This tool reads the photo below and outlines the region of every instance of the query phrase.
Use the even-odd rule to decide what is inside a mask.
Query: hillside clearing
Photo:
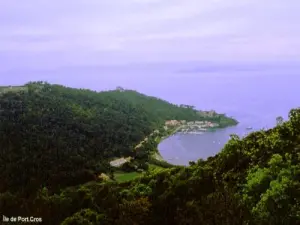
[[[116,172],[114,176],[115,176],[115,180],[119,182],[124,182],[133,180],[141,176],[142,174],[143,173],[134,172],[124,173],[120,172]]]

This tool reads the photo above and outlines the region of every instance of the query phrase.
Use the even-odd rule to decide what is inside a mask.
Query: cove
[[[208,132],[201,134],[175,134],[163,140],[158,146],[159,151],[164,160],[172,164],[179,165],[188,165],[190,161],[196,161],[201,158],[205,160],[208,157],[213,156],[222,150],[224,146],[228,141],[231,134],[236,134],[242,137],[250,133],[262,129],[268,129],[276,126],[276,117],[281,116],[287,120],[289,111],[300,106],[300,101],[298,97],[300,93],[298,86],[300,80],[300,76],[288,71],[277,71],[277,73],[268,73],[260,71],[255,73],[248,74],[241,73],[235,76],[226,74],[222,74],[222,76],[212,75],[203,76],[202,82],[204,88],[200,89],[195,87],[193,93],[185,94],[185,99],[190,100],[186,102],[193,104],[201,110],[208,110],[213,109],[220,113],[223,112],[239,121],[239,124],[235,126]],[[184,81],[193,87],[192,81],[188,79]],[[212,87],[212,83],[217,91],[213,91],[207,87]],[[253,128],[252,130],[246,130],[249,126]],[[221,82],[227,80],[227,85]],[[202,99],[198,96],[206,96]]]

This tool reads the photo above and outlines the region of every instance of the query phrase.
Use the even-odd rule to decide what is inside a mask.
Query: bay
[[[189,161],[195,161],[201,158],[205,159],[210,156],[213,156],[221,150],[229,139],[229,134],[236,134],[242,137],[251,132],[265,128],[270,128],[276,126],[276,117],[281,116],[286,120],[290,109],[300,106],[300,74],[296,71],[258,71],[238,72],[228,74],[222,73],[198,74],[198,79],[202,76],[201,82],[195,84],[192,80],[188,80],[184,83],[186,92],[184,98],[188,99],[188,103],[192,104],[201,109],[213,109],[219,112],[223,112],[235,118],[240,122],[237,126],[227,128],[201,134],[176,134],[162,141],[158,147],[160,153],[164,159],[170,163],[178,165],[188,165]],[[252,127],[254,130],[247,130],[247,127]]]

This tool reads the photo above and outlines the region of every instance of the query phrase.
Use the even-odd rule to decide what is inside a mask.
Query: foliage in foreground
[[[92,225],[96,224],[113,225],[150,225],[154,224],[175,225],[281,225],[292,225],[299,224],[300,218],[300,109],[293,109],[289,115],[289,121],[280,123],[275,128],[265,131],[254,132],[242,139],[234,135],[221,152],[205,161],[200,160],[188,167],[177,167],[147,171],[144,175],[132,181],[119,183],[115,182],[100,183],[94,182],[53,191],[48,187],[39,188],[38,192],[30,192],[29,196],[19,195],[18,189],[14,192],[8,189],[0,193],[0,210],[4,215],[11,216],[16,215],[43,217],[43,224],[52,225],[60,224],[65,225]],[[6,164],[4,168],[16,168],[10,164]],[[8,154],[1,154],[2,157],[15,157]],[[32,156],[30,150],[27,157]],[[48,154],[41,150],[41,154]],[[22,163],[27,162],[26,157]]]
[[[234,135],[219,154],[205,161],[201,160],[189,167],[176,167],[168,169],[148,171],[145,175],[131,182],[102,184],[98,183],[63,190],[51,195],[46,188],[40,190],[34,201],[26,203],[29,210],[25,213],[42,216],[46,224],[118,224],[122,225],[131,224],[202,225],[217,225],[221,224],[236,225],[246,224],[251,225],[290,225],[299,224],[300,214],[300,110],[291,110],[289,121],[270,130],[255,132],[242,139]]]

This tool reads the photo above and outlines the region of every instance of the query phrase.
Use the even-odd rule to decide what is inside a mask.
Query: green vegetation
[[[140,174],[142,173],[135,172],[123,173],[125,172],[121,173],[118,173],[117,171],[114,176],[116,181],[120,182],[129,181],[134,179],[142,175]]]
[[[279,123],[275,128],[265,131],[254,132],[241,139],[234,134],[221,152],[213,157],[193,163],[188,167],[172,166],[150,156],[155,154],[157,137],[149,135],[164,124],[164,121],[172,119],[201,120],[198,113],[190,107],[177,107],[161,100],[145,96],[133,91],[114,91],[98,93],[85,90],[79,90],[41,83],[31,83],[26,86],[29,91],[7,92],[0,96],[1,111],[0,116],[0,212],[7,216],[29,216],[42,217],[44,225],[92,225],[96,224],[113,225],[139,224],[144,225],[161,224],[170,225],[294,225],[300,222],[300,109],[291,110],[288,121]],[[130,172],[126,174],[109,167],[109,159],[123,156],[130,156],[135,159],[123,165],[121,169]],[[103,182],[97,179],[99,173],[105,173],[122,182]],[[134,149],[145,137],[150,137],[140,148]],[[140,173],[136,173],[136,168],[144,170]],[[210,120],[219,120],[217,115]]]
[[[27,91],[27,87],[25,86],[0,86],[0,94],[3,94],[9,92],[16,92],[23,91]]]
[[[69,88],[59,85],[53,85],[43,82],[32,82],[20,87],[2,87],[2,90],[19,90],[17,91],[2,91],[0,98],[0,176],[1,180],[0,187],[0,192],[8,191],[23,196],[30,196],[41,187],[46,187],[51,191],[58,191],[62,188],[76,185],[91,181],[97,180],[99,174],[104,173],[112,176],[114,170],[109,163],[111,159],[121,157],[131,157],[135,159],[124,167],[124,171],[131,172],[141,169],[146,170],[149,157],[156,148],[157,144],[152,138],[139,149],[135,149],[135,146],[151,134],[154,130],[163,127],[165,121],[173,119],[196,120],[202,119],[194,109],[182,108],[157,98],[147,96],[131,90],[121,90],[98,92],[82,89]],[[214,120],[218,119],[217,116],[209,119]],[[155,163],[153,159],[151,163]]]
[[[154,170],[159,169],[160,170],[164,168],[155,164],[149,164],[149,170]]]

